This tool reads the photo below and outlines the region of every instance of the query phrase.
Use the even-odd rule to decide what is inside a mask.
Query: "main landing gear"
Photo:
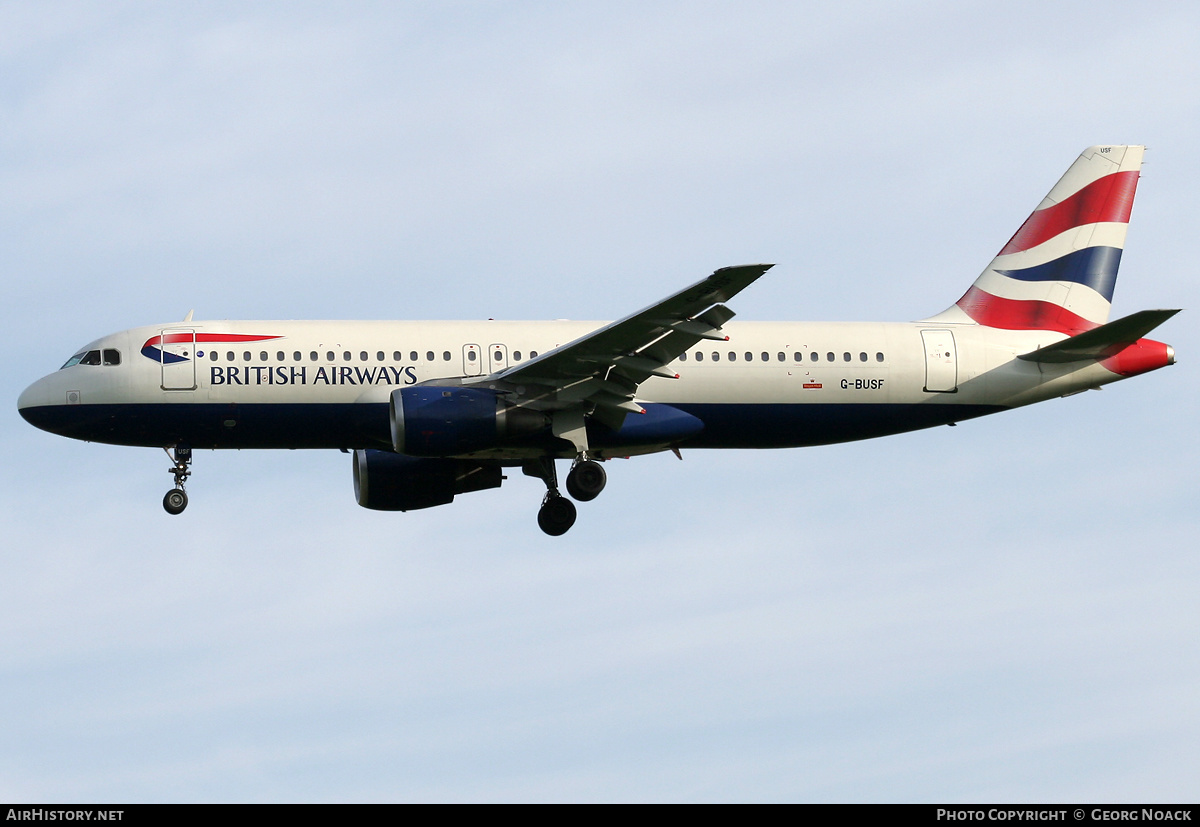
[[[568,531],[576,521],[577,511],[574,504],[555,489],[549,491],[544,498],[537,517],[539,527],[547,534],[551,536],[560,536]]]
[[[548,488],[537,517],[539,527],[549,536],[560,536],[568,531],[576,521],[577,513],[576,506],[559,492],[556,469],[552,458],[544,457],[524,465],[524,472],[528,475],[541,478]],[[579,457],[573,465],[566,481],[566,488],[571,497],[581,502],[586,502],[596,498],[606,485],[606,474],[600,462]]]
[[[605,487],[607,478],[605,470],[600,463],[593,460],[580,459],[573,464],[566,481],[566,488],[571,497],[581,502],[587,502],[596,498]]]
[[[185,480],[191,475],[190,467],[192,456],[191,448],[185,445],[176,445],[173,450],[164,448],[173,461],[173,465],[169,470],[174,476],[174,487],[166,493],[163,499],[163,506],[167,513],[174,515],[182,513],[187,506],[188,500],[184,487]]]

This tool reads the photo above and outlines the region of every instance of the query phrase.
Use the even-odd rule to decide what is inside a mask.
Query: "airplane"
[[[957,422],[1091,389],[1175,363],[1173,347],[1143,337],[1179,310],[1146,310],[1109,322],[1109,311],[1145,147],[1109,145],[1086,149],[959,300],[942,313],[912,323],[737,322],[726,303],[766,273],[769,263],[729,267],[615,322],[395,321],[191,321],[139,327],[103,337],[81,348],[58,370],[34,382],[18,399],[20,414],[45,431],[87,441],[163,448],[171,459],[174,485],[163,498],[168,514],[185,511],[193,449],[320,448],[353,452],[353,483],[358,505],[377,510],[406,511],[448,504],[461,494],[501,487],[507,468],[541,479],[547,488],[536,520],[549,536],[563,535],[577,520],[574,503],[594,500],[606,486],[605,460],[681,449],[792,448],[866,439]],[[572,462],[561,495],[555,465],[560,458]]]

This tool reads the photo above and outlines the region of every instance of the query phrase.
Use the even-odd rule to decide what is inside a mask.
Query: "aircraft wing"
[[[466,380],[470,385],[478,382],[501,383],[508,388],[525,388],[519,393],[520,405],[545,410],[586,407],[596,419],[614,428],[620,427],[626,413],[643,411],[633,400],[638,386],[650,376],[678,378],[667,366],[701,339],[726,340],[719,328],[735,314],[722,304],[764,274],[773,264],[758,264],[721,268],[706,278],[650,306],[523,363],[485,377]]]

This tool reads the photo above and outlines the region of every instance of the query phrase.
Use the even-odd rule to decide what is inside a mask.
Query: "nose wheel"
[[[163,507],[169,514],[176,515],[180,513],[186,508],[188,500],[186,493],[183,489],[171,489],[165,495],[163,499]]]
[[[192,459],[192,453],[191,448],[185,445],[177,445],[172,449],[164,449],[173,462],[172,466],[168,471],[174,475],[174,487],[165,494],[163,500],[163,506],[168,514],[175,515],[182,513],[187,506],[188,500],[184,487],[187,478],[191,475],[190,466]]]

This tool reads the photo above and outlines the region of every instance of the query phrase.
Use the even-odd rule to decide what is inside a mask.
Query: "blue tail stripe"
[[[169,364],[188,361],[187,357],[160,350],[159,348],[148,345],[142,349],[141,354],[154,361]]]
[[[995,270],[1000,274],[1027,282],[1050,281],[1064,281],[1078,283],[1092,288],[1107,300],[1112,301],[1122,250],[1114,247],[1098,246],[1081,249],[1042,265],[1016,270]]]

